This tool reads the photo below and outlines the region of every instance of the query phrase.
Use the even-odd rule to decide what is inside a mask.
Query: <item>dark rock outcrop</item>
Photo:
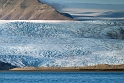
[[[72,20],[72,18],[70,18],[70,16],[66,14],[67,15],[64,15],[60,13],[54,9],[52,7],[42,3],[37,0],[0,0],[0,20]]]
[[[1,62],[0,60],[0,70],[8,70],[14,68],[16,68],[16,66],[10,65],[12,64]]]

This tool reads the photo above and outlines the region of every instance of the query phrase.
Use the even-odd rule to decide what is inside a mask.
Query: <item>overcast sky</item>
[[[107,19],[124,19],[124,0],[39,0],[42,1],[44,3],[45,3],[51,6],[60,12],[67,13],[71,14],[75,19],[102,19],[100,18]]]
[[[44,0],[47,1],[58,3],[63,3],[61,2],[70,3],[94,3],[107,4],[124,4],[124,0]]]

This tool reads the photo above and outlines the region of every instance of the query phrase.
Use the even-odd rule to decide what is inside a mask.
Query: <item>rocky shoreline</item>
[[[0,71],[56,71],[54,72],[61,71],[70,72],[77,71],[75,72],[86,71],[124,71],[124,64],[116,65],[102,64],[95,65],[91,66],[82,66],[72,67],[74,66],[70,67],[55,67],[57,66],[49,67],[20,67],[14,66],[8,63],[5,63],[0,61]]]
[[[60,71],[70,72],[77,71],[75,72],[86,71],[124,71],[124,64],[118,65],[112,65],[104,64],[100,64],[98,65],[90,66],[76,67],[28,67],[18,68],[10,69],[10,71],[57,71],[55,72]]]

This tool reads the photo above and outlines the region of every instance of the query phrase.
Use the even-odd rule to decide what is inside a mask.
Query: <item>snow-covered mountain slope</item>
[[[105,64],[124,64],[124,22],[122,21],[70,21],[26,21],[22,20],[24,21],[0,21],[0,61],[4,61],[5,62],[13,64],[11,65],[22,66],[52,66],[82,66],[86,65]]]

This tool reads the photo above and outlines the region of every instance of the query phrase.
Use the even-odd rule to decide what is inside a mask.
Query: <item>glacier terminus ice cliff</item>
[[[42,21],[38,21],[29,20],[31,21],[25,20],[12,20],[14,21],[9,20],[7,21],[1,20],[0,23],[0,61],[8,63],[10,63],[13,65],[21,67],[28,66],[33,66],[37,67],[42,66],[47,66],[45,67],[54,66],[64,67],[73,66],[86,66],[100,64],[124,64],[124,21],[98,21],[100,20],[94,21]]]

